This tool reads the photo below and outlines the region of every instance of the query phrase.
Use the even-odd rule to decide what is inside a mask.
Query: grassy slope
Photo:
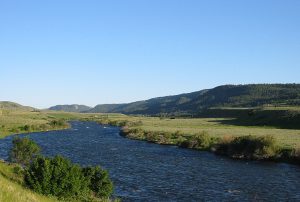
[[[18,184],[22,181],[13,171],[13,165],[9,165],[3,162],[0,162],[0,201],[11,202],[17,202],[15,201],[22,202],[48,202],[57,201],[56,199],[43,196],[33,192],[25,188],[22,185]]]

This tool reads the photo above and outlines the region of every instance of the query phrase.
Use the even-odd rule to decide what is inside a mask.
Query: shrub
[[[187,136],[186,140],[182,141],[180,144],[181,147],[187,148],[200,149],[205,150],[210,149],[212,145],[216,142],[216,139],[210,136],[209,136],[207,132],[203,131],[203,132],[193,135]]]
[[[261,136],[263,137],[252,136],[248,135],[250,136],[247,136],[235,137],[232,141],[228,142],[223,142],[219,143],[218,147],[216,152],[219,153],[228,155],[234,158],[258,159],[264,159],[275,158],[279,153],[279,149],[273,136]]]
[[[59,126],[60,127],[66,125],[65,121],[61,120],[52,120],[50,123],[50,124],[52,127],[56,127]]]
[[[28,125],[24,125],[22,128],[22,130],[26,131],[30,131],[30,126]]]
[[[25,174],[25,182],[28,187],[39,193],[46,195],[51,195],[56,196],[59,198],[78,198],[88,196],[89,189],[88,188],[88,180],[84,176],[79,165],[73,164],[67,159],[60,156],[55,156],[57,157],[51,158],[39,157],[34,160],[29,167]]]
[[[106,170],[103,170],[99,167],[91,167],[81,168],[79,165],[71,163],[71,161],[63,157],[59,156],[55,156],[54,158],[39,157],[34,160],[26,171],[24,179],[26,185],[30,188],[39,193],[46,195],[52,195],[58,197],[59,199],[63,199],[72,200],[70,199],[90,200],[92,191],[96,197],[104,197],[108,198],[112,194],[113,190],[113,185]]]
[[[97,197],[103,197],[107,198],[112,194],[113,190],[113,186],[112,182],[109,177],[108,172],[102,169],[98,166],[94,167],[86,167],[82,170],[85,177],[88,179],[89,183],[89,187],[94,193]]]
[[[41,149],[40,148],[35,142],[26,137],[27,138],[23,138],[15,137],[12,142],[13,144],[13,146],[10,152],[10,161],[20,164],[24,166],[28,166],[33,159],[39,154]]]

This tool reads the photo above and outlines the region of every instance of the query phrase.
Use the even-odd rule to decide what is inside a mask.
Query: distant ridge
[[[57,110],[77,112],[102,113],[113,113],[136,114],[150,115],[167,114],[195,114],[204,109],[214,107],[254,107],[266,105],[280,106],[284,106],[288,105],[293,106],[300,106],[300,84],[249,84],[247,85],[224,85],[209,89],[177,95],[154,98],[148,100],[140,101],[124,104],[104,104],[98,105],[93,108],[87,107],[74,110],[74,106],[81,106],[79,105],[58,105],[48,109]]]
[[[15,110],[22,111],[31,111],[36,110],[35,108],[27,106],[20,105],[20,104],[8,101],[0,101],[0,110],[13,110],[17,111]]]
[[[57,105],[49,108],[49,110],[61,111],[70,112],[85,112],[93,108],[90,107],[85,105],[71,104],[73,105]]]
[[[204,90],[178,95],[154,98],[148,100],[135,102],[126,104],[112,104],[98,105],[88,112],[109,113],[140,114],[151,115],[155,115],[164,113],[173,114],[177,113],[182,114],[194,114],[206,108],[215,107],[253,107],[265,105],[274,105],[278,106],[293,105],[300,105],[300,84],[251,84],[247,85],[224,85],[216,87],[212,89]]]

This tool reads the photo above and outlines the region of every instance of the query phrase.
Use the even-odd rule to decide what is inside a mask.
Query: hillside
[[[5,101],[0,101],[0,110],[4,110],[17,111],[15,110],[22,111],[30,111],[35,110],[34,108],[26,106],[21,105],[13,102]]]
[[[216,88],[178,95],[154,98],[152,99],[125,104],[99,105],[87,112],[112,113],[137,114],[143,114],[154,115],[166,113],[171,114],[196,114],[204,109],[214,107],[255,107],[264,105],[283,106],[289,105],[294,106],[300,105],[300,84],[253,84],[249,85],[225,85],[216,87]]]
[[[87,111],[91,109],[91,107],[83,105],[71,104],[73,105],[57,105],[49,108],[49,110],[59,111],[72,112],[83,112]]]

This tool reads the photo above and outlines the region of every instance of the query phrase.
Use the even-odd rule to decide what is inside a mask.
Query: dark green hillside
[[[150,115],[167,114],[179,115],[190,114],[197,114],[204,109],[214,107],[254,107],[266,105],[277,106],[300,106],[300,84],[252,84],[250,85],[226,85],[215,87],[217,88],[172,96],[162,97],[125,104],[102,105],[98,105],[88,112],[122,113],[127,114],[146,114]]]
[[[300,105],[300,84],[254,84],[250,85],[226,85],[217,87],[210,90],[203,96],[191,103],[202,107],[218,107],[222,106],[233,107],[254,107],[268,104],[281,106],[286,105]]]
[[[177,111],[179,106],[180,108],[181,106],[180,110],[186,110],[182,107],[185,103],[189,102],[205,92],[207,91],[205,90],[202,91],[194,92],[195,93],[184,94],[172,96],[162,97],[150,99],[148,100],[135,102],[127,104],[123,104],[117,105],[118,104],[108,105],[98,105],[93,109],[88,112],[102,112],[132,114],[152,114],[167,113],[175,111]]]
[[[87,111],[91,109],[92,108],[84,105],[80,105],[74,104],[72,105],[57,105],[49,108],[49,110],[59,111],[72,112],[83,112]]]
[[[119,111],[123,107],[127,105],[128,104],[101,104],[103,105],[98,105],[88,111],[88,112],[93,113],[113,113],[115,111]]]

